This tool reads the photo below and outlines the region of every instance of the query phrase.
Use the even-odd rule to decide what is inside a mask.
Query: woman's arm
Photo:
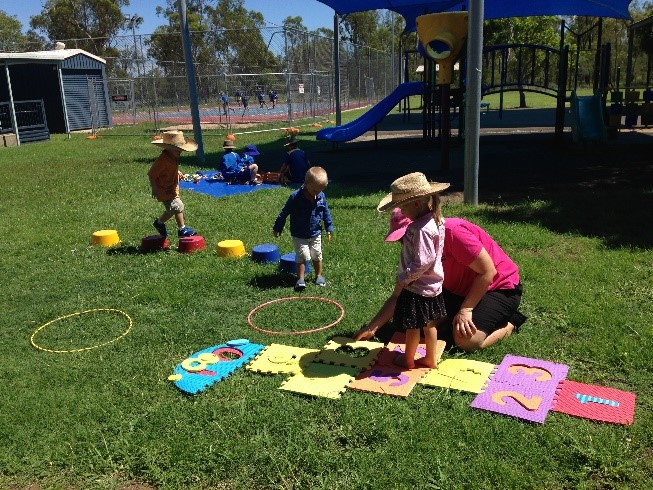
[[[495,276],[497,272],[493,262],[490,256],[486,250],[482,248],[477,257],[467,266],[477,274],[468,293],[462,303],[460,309],[452,318],[453,328],[466,337],[472,337],[476,332],[476,328],[472,319],[472,311],[480,301],[486,293],[488,288]]]
[[[403,288],[397,281],[393,292],[390,297],[386,300],[381,308],[369,323],[361,328],[354,334],[353,338],[355,341],[372,339],[378,329],[392,319],[396,304],[397,299]]]

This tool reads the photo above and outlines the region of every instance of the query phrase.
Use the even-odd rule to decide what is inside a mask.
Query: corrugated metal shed
[[[0,73],[0,102],[18,102],[26,100],[42,100],[47,121],[44,126],[53,132],[67,132],[111,126],[110,102],[106,81],[105,60],[81,49],[56,49],[49,51],[44,51],[17,53],[0,53],[0,66],[5,65],[5,74]]]

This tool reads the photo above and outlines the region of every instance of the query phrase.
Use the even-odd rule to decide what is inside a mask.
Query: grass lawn
[[[318,349],[335,335],[349,335],[372,317],[392,288],[399,248],[382,240],[389,220],[374,209],[391,182],[365,188],[341,178],[326,189],[336,228],[333,242],[324,244],[326,289],[310,284],[305,293],[338,301],[347,313],[337,327],[307,335],[272,336],[251,329],[246,322],[247,313],[261,303],[294,294],[290,282],[277,274],[276,266],[217,257],[217,241],[240,238],[247,247],[275,241],[283,253],[293,250],[288,231],[275,240],[270,227],[290,192],[283,187],[218,199],[183,190],[187,223],[206,237],[207,250],[188,255],[175,252],[139,254],[140,238],[154,233],[151,223],[162,207],[151,199],[146,173],[157,152],[146,136],[117,138],[115,129],[92,141],[81,134],[0,150],[0,193],[4,196],[0,264],[5,292],[1,301],[0,488],[23,489],[177,489],[373,489],[377,488],[562,489],[653,488],[653,390],[651,307],[653,300],[652,233],[649,229],[651,188],[591,190],[573,189],[547,197],[510,199],[475,207],[449,203],[444,215],[465,217],[486,228],[520,266],[525,292],[522,311],[529,317],[521,332],[488,350],[461,357],[498,364],[507,353],[569,365],[568,379],[616,388],[638,394],[633,426],[599,423],[551,411],[543,426],[469,407],[475,394],[418,385],[406,399],[348,391],[338,400],[311,398],[277,389],[286,376],[256,374],[242,369],[195,397],[184,396],[167,379],[177,363],[199,349],[242,337],[268,346],[271,342]],[[133,330],[107,347],[59,355],[31,347],[29,338],[38,327],[63,315],[96,308],[116,308],[133,318]],[[57,351],[101,344],[119,336],[128,328],[125,317],[99,312],[56,322],[38,334],[39,344]],[[315,328],[333,320],[339,313],[327,304],[294,302],[270,310],[259,318],[269,329]],[[282,148],[278,132],[240,136],[237,145],[258,144],[263,170],[277,169]],[[93,231],[116,228],[123,243],[110,249],[88,245]],[[215,137],[207,147],[207,166],[218,162],[220,141]],[[192,174],[197,168],[192,156],[183,157],[182,170]]]

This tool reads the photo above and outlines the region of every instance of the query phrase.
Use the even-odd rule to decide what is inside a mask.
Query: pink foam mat
[[[636,396],[634,393],[622,391],[617,389],[581,383],[564,379],[561,384],[552,406],[551,410],[574,416],[599,421],[627,425],[632,425],[634,418],[634,412]]]

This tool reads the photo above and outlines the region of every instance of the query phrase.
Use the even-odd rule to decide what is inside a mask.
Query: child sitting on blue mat
[[[225,152],[221,159],[219,166],[219,170],[226,182],[236,182],[243,183],[248,182],[252,185],[257,185],[261,183],[258,172],[258,165],[254,163],[253,157],[248,154],[242,157],[234,151],[235,147],[234,141],[227,139],[223,143],[223,148]]]

